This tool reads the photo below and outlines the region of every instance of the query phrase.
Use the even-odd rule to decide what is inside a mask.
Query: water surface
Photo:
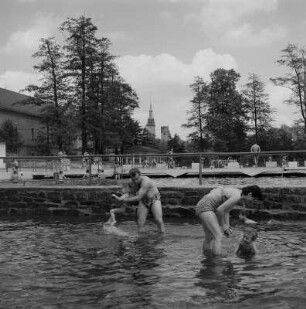
[[[259,237],[257,243],[259,254],[251,260],[241,259],[235,256],[234,251],[241,235],[243,226],[239,225],[234,226],[234,235],[223,243],[224,256],[217,259],[202,256],[201,250],[203,233],[201,226],[195,221],[176,221],[166,222],[167,233],[163,238],[155,233],[155,225],[149,222],[145,233],[139,238],[136,234],[136,225],[134,221],[122,222],[117,227],[130,234],[126,236],[115,236],[103,230],[101,222],[62,219],[62,221],[26,220],[11,220],[5,219],[0,222],[1,253],[0,258],[0,308],[44,308],[48,309],[61,308],[214,308],[305,308],[306,296],[305,234],[306,230],[305,222],[276,222],[269,224],[263,222],[258,225]]]

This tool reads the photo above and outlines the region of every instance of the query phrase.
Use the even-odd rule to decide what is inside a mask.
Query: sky
[[[283,76],[286,71],[275,62],[281,57],[281,51],[290,43],[296,44],[301,48],[306,48],[306,0],[301,0],[0,0],[0,7],[0,87],[18,92],[31,83],[37,83],[40,77],[33,67],[38,62],[32,56],[38,49],[40,38],[55,37],[58,42],[64,42],[64,37],[58,30],[59,25],[69,17],[77,18],[83,15],[92,18],[92,22],[98,27],[97,36],[109,38],[112,43],[111,53],[117,56],[116,62],[121,76],[129,83],[138,94],[140,107],[134,112],[134,117],[142,126],[146,125],[151,103],[156,125],[156,134],[159,139],[161,126],[169,126],[171,135],[177,134],[184,140],[190,132],[180,126],[187,122],[187,111],[191,106],[190,101],[193,95],[189,86],[198,75],[208,82],[210,74],[218,68],[233,69],[241,75],[238,85],[239,90],[246,82],[250,73],[255,73],[265,84],[271,105],[275,110],[273,126],[279,126],[283,124],[291,125],[300,115],[296,107],[287,105],[283,102],[291,94],[288,89],[274,86],[269,78]]]

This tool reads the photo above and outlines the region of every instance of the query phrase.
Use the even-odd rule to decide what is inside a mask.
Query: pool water
[[[306,222],[275,222],[271,224],[264,222],[257,225],[259,236],[257,242],[258,253],[254,258],[247,260],[236,257],[234,251],[242,233],[243,225],[235,224],[233,236],[223,242],[224,255],[219,258],[204,257],[201,252],[203,232],[197,221],[166,221],[167,233],[163,238],[155,233],[155,225],[148,221],[146,232],[141,237],[136,237],[136,224],[132,221],[120,222],[117,227],[126,233],[113,235],[112,231],[103,230],[101,222],[75,219],[71,220],[65,219],[61,221],[3,219],[0,223],[1,246],[0,265],[0,308],[43,308],[47,309],[62,308],[123,308],[267,308],[305,308],[306,296],[305,264],[306,248]]]

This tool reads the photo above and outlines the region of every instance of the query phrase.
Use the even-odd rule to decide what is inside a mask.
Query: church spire
[[[156,135],[155,132],[155,122],[153,114],[152,102],[150,102],[149,116],[148,121],[146,127],[146,128],[151,134],[155,136]]]

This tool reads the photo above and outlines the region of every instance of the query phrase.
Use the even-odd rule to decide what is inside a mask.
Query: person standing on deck
[[[256,153],[259,153],[261,151],[260,146],[256,143],[252,145],[251,148],[251,152]],[[254,162],[256,168],[258,165],[258,155],[256,154],[254,156]]]
[[[137,219],[138,228],[138,232],[142,231],[146,221],[149,211],[153,212],[152,213],[160,233],[164,233],[165,231],[160,195],[159,191],[156,185],[149,177],[141,175],[141,171],[137,168],[133,168],[129,171],[129,175],[131,179],[130,181],[139,186],[139,190],[136,195],[137,196],[123,198],[122,201],[127,203],[138,202],[137,214],[138,220]]]
[[[221,242],[224,235],[228,237],[232,232],[229,222],[229,212],[237,205],[241,205],[245,206],[245,203],[250,201],[254,198],[261,200],[262,196],[261,189],[255,185],[253,186],[246,186],[241,189],[229,187],[219,187],[214,189],[204,196],[197,204],[195,210],[196,214],[199,218],[204,230],[205,235],[205,239],[203,243],[203,254],[210,249],[214,255],[221,255]]]

